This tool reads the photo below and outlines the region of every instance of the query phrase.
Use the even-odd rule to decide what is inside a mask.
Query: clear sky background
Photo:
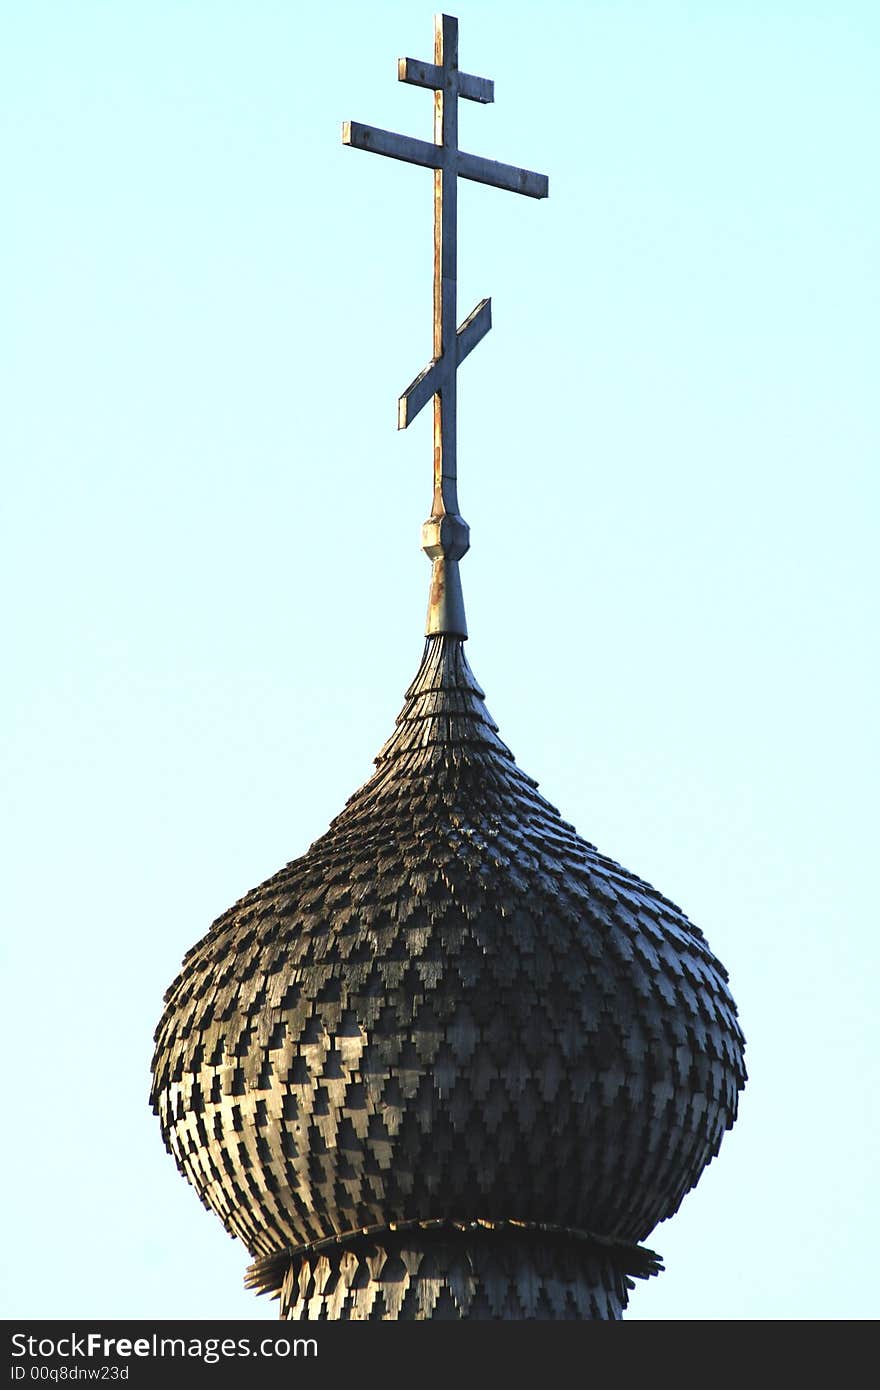
[[[418,534],[430,506],[430,410],[397,435],[395,398],[430,358],[432,184],[427,171],[341,147],[346,117],[431,139],[431,95],[396,82],[397,56],[431,57],[433,7],[406,0],[308,5],[279,0],[4,0],[0,51],[4,210],[0,225],[5,678],[2,682],[6,1138],[1,1151],[7,1317],[275,1317],[275,1305],[242,1290],[248,1257],[176,1172],[147,1103],[153,1030],[184,953],[232,901],[306,849],[368,775],[419,661],[429,569]],[[491,294],[495,327],[460,371],[460,499],[473,541],[462,569],[471,635],[467,653],[507,744],[579,832],[683,906],[728,969],[748,1043],[749,1080],[736,1128],[676,1217],[652,1233],[668,1271],[635,1291],[631,1318],[875,1318],[878,1224],[876,591],[880,283],[877,174],[880,8],[873,0],[587,0],[536,5],[459,0],[461,66],[497,82],[494,107],[461,104],[462,147],[550,174],[546,203],[461,182],[459,318]]]

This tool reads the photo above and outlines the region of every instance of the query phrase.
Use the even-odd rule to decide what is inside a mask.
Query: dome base
[[[657,1257],[645,1248],[606,1241],[580,1233],[506,1223],[434,1221],[372,1232],[361,1232],[259,1260],[249,1269],[247,1285],[280,1299],[280,1318],[294,1320],[526,1320],[620,1320],[634,1284],[630,1276],[647,1277],[662,1268]]]

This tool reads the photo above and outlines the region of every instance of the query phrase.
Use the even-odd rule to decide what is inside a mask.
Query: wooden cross
[[[457,328],[457,181],[459,176],[537,198],[548,196],[548,177],[466,153],[458,148],[458,97],[486,104],[494,100],[494,82],[458,70],[458,20],[452,16],[435,15],[434,63],[402,58],[398,64],[398,80],[434,90],[434,139],[433,144],[352,121],[343,123],[343,144],[434,169],[433,359],[398,399],[398,428],[406,428],[430,398],[434,400],[434,492],[431,518],[423,525],[423,547],[434,563],[427,629],[428,636],[447,631],[466,638],[467,634],[457,562],[469,548],[469,530],[459,513],[457,493],[456,430],[456,369],[491,328],[491,299],[483,299]]]

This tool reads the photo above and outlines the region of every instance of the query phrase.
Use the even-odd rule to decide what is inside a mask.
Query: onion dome
[[[376,771],[310,849],[235,904],[186,957],[156,1032],[152,1100],[167,1147],[201,1198],[253,1255],[247,1284],[280,1299],[281,1317],[307,1319],[620,1318],[634,1279],[659,1271],[659,1258],[641,1244],[694,1185],[736,1116],[745,1047],[725,974],[700,933],[674,904],[580,838],[521,770],[500,737],[463,653],[467,628],[458,566],[470,543],[456,494],[455,384],[458,366],[491,327],[490,300],[483,300],[456,330],[454,188],[459,175],[540,199],[548,194],[547,177],[460,153],[457,147],[457,98],[492,101],[492,82],[458,71],[456,20],[436,19],[434,64],[400,60],[400,79],[436,89],[434,145],[348,122],[344,143],[434,169],[435,191],[434,358],[399,400],[399,423],[405,428],[429,399],[434,401],[434,498],[421,538],[432,567],[424,654],[392,736],[376,758]]]
[[[256,1258],[249,1283],[283,1295],[283,1315],[308,1317],[616,1317],[625,1305],[628,1276],[653,1272],[658,1261],[637,1244],[679,1207],[733,1122],[744,1076],[742,1039],[725,971],[678,907],[579,837],[517,766],[488,712],[457,636],[431,636],[393,735],[376,759],[376,771],[310,849],[228,910],[186,958],[157,1033],[153,1098],[168,1148],[205,1203]]]

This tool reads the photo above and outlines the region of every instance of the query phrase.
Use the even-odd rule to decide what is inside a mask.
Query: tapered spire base
[[[432,572],[425,633],[427,637],[447,635],[466,639],[468,635],[459,567],[459,561],[469,550],[469,527],[460,515],[439,510],[422,525],[422,549],[432,562]]]
[[[433,559],[425,633],[426,637],[448,635],[466,639],[468,635],[460,573],[458,561],[442,556]]]

